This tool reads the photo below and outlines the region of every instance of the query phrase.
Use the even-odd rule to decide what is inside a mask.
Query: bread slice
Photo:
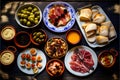
[[[99,13],[99,10],[97,9],[92,9],[92,19],[94,19],[95,15]]]
[[[91,20],[92,12],[90,8],[83,8],[85,9],[81,9],[80,12],[80,20],[83,21],[90,21]]]
[[[101,26],[99,30],[99,34],[103,36],[108,36],[109,32],[109,26]]]
[[[101,26],[109,26],[110,28],[111,24],[111,21],[107,21],[102,23],[101,22]]]
[[[103,44],[108,43],[109,39],[107,38],[109,37],[101,36],[100,35],[96,37],[96,42],[99,44]]]
[[[96,41],[96,35],[91,35],[93,36],[87,37],[87,40],[91,43],[92,43]]]
[[[97,26],[96,34],[98,34],[99,36],[100,30],[100,26]]]
[[[109,38],[112,38],[116,36],[116,34],[114,26],[111,26],[109,32],[110,30],[109,34]]]
[[[95,15],[93,19],[93,22],[99,24],[105,21],[106,18],[105,15],[99,13]]]
[[[96,32],[95,30],[93,31],[91,31],[85,34],[87,35],[85,36],[89,37],[97,33]]]
[[[90,23],[90,25],[89,23],[85,29],[85,31],[86,33],[92,31],[97,30],[97,25],[93,23]]]
[[[90,22],[86,22],[82,24],[82,28],[85,29],[86,28],[89,23],[90,25]]]

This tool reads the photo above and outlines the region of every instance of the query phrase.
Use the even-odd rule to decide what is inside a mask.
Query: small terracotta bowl
[[[38,45],[45,43],[47,40],[47,35],[45,31],[41,29],[37,29],[39,30],[34,30],[30,35],[30,39],[33,44]]]
[[[2,28],[1,33],[0,32],[2,39],[4,39],[6,41],[10,41],[11,40],[15,37],[16,33],[16,28],[15,30],[14,26],[10,25],[6,25],[6,26]],[[9,36],[8,37],[8,35],[9,35]]]
[[[52,59],[48,61],[46,65],[46,70],[48,74],[52,77],[57,77],[61,76],[64,72],[65,69],[64,64],[61,60],[57,59]]]
[[[14,39],[14,41],[17,47],[18,46],[20,48],[25,48],[29,46],[31,42],[30,38],[30,34],[29,33],[24,31],[21,31],[17,33]]]
[[[5,66],[9,66],[10,65],[14,62],[15,58],[15,54],[17,50],[14,46],[8,46],[7,49],[3,50],[0,54],[0,63]]]
[[[77,44],[81,41],[82,37],[80,32],[78,30],[74,29],[70,29],[68,32],[67,30],[66,37],[67,42],[73,45]]]
[[[105,50],[101,52],[98,56],[98,61],[103,67],[108,68],[112,67],[115,63],[116,61],[116,57],[118,56],[118,52],[114,49],[109,49],[111,50]]]

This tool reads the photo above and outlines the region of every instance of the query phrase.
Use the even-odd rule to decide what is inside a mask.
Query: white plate
[[[58,33],[67,31],[68,30],[74,25],[75,21],[75,11],[73,7],[69,4],[65,2],[53,2],[49,4],[48,4],[44,10],[43,13],[43,19],[44,23],[48,29],[54,32],[58,32]],[[66,26],[58,27],[58,28],[51,24],[48,19],[48,15],[49,9],[54,5],[64,5],[69,12],[71,17],[71,19],[67,24]]]
[[[18,68],[23,72],[30,75],[34,74],[32,69],[28,70],[27,68],[22,68],[20,65],[20,61],[22,61],[21,55],[24,53],[26,54],[30,53],[30,48],[29,48],[25,50],[18,55],[17,62]],[[39,69],[38,73],[42,72],[44,69],[46,65],[46,60],[47,62],[46,57],[42,51],[38,49],[36,49],[37,51],[37,55],[35,56],[40,55],[42,58],[42,62],[41,60],[42,67],[43,68]],[[33,63],[31,61],[28,62]]]
[[[110,39],[108,43],[107,44],[103,44],[102,46],[102,44],[100,45],[95,42],[94,43],[90,43],[87,39],[86,35],[83,28],[82,29],[82,24],[86,22],[84,22],[80,21],[79,16],[80,16],[78,12],[76,12],[76,20],[83,35],[85,39],[89,46],[94,48],[97,47],[101,47],[105,46],[115,39],[117,38],[117,33],[116,36],[114,38]],[[111,22],[111,26],[113,26],[112,22],[110,20],[106,14],[100,6],[96,5],[95,6],[91,6],[98,9],[100,13],[104,14],[106,17],[106,21],[110,21]],[[83,8],[78,8],[81,9]]]
[[[98,61],[97,55],[96,54],[93,50],[86,46],[77,46],[68,51],[68,53],[66,55],[64,60],[65,66],[69,72],[77,76],[85,76],[89,75],[94,72],[94,71],[97,67]],[[93,62],[94,60],[94,66],[93,64],[94,70],[90,70],[88,74],[88,71],[87,73],[83,73],[77,72],[73,70],[70,68],[70,64],[69,64],[71,60],[71,56],[73,55],[74,48],[75,50],[77,48],[84,49],[89,52],[90,52],[90,53],[92,56]]]

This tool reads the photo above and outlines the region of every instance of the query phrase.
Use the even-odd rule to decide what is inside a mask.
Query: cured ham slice
[[[48,16],[49,18],[50,23],[54,25],[56,27],[64,26],[69,22],[71,18],[70,14],[64,6],[60,5],[54,5],[54,6],[50,8]]]
[[[70,66],[73,70],[78,72],[85,73],[89,71],[89,70],[81,61],[80,63],[76,62],[72,61],[74,62],[70,62],[71,66]]]
[[[90,71],[90,68],[92,68],[94,64],[94,62],[92,58],[92,55],[90,54],[91,53],[83,49],[78,49],[78,51],[73,50],[75,51],[74,52],[72,56],[71,57],[71,62],[68,64],[70,64],[70,68],[75,71],[78,72],[85,73]]]

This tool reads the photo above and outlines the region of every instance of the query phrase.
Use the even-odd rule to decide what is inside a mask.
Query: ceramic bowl
[[[67,30],[66,37],[67,42],[73,45],[77,44],[81,41],[82,37],[80,32],[78,30],[74,29],[70,29],[68,32]]]
[[[116,60],[117,55],[118,57],[118,53],[115,49],[111,49],[109,50],[105,50],[101,52],[100,53],[98,56],[98,60],[100,64],[101,65],[106,68],[110,68],[111,67],[115,64]]]
[[[10,25],[6,25],[6,26],[2,28],[1,33],[0,32],[2,39],[4,39],[6,41],[10,41],[11,40],[15,37],[16,33],[16,28],[15,30],[14,26]]]
[[[53,77],[57,77],[62,75],[63,74],[65,69],[64,64],[61,60],[57,59],[52,59],[48,61],[46,65],[46,70],[49,75]]]
[[[29,46],[31,42],[30,38],[30,34],[29,33],[24,31],[21,31],[17,33],[14,39],[14,43],[15,43],[17,47],[21,48],[25,48]]]
[[[20,6],[17,10],[15,14],[15,18],[17,22],[21,27],[26,28],[33,28],[37,26],[38,26],[42,19],[42,13],[40,9],[37,5],[31,4],[27,4]]]
[[[15,54],[17,50],[14,46],[8,46],[7,49],[3,50],[0,54],[0,63],[5,66],[9,66],[10,65],[14,62],[15,58]]]
[[[36,45],[40,45],[46,42],[47,40],[47,35],[45,31],[41,29],[37,29],[39,30],[34,30],[30,35],[31,42]]]
[[[56,36],[51,38],[46,42],[44,49],[47,55],[51,58],[61,58],[65,56],[68,50],[68,46],[66,41],[61,37]]]

